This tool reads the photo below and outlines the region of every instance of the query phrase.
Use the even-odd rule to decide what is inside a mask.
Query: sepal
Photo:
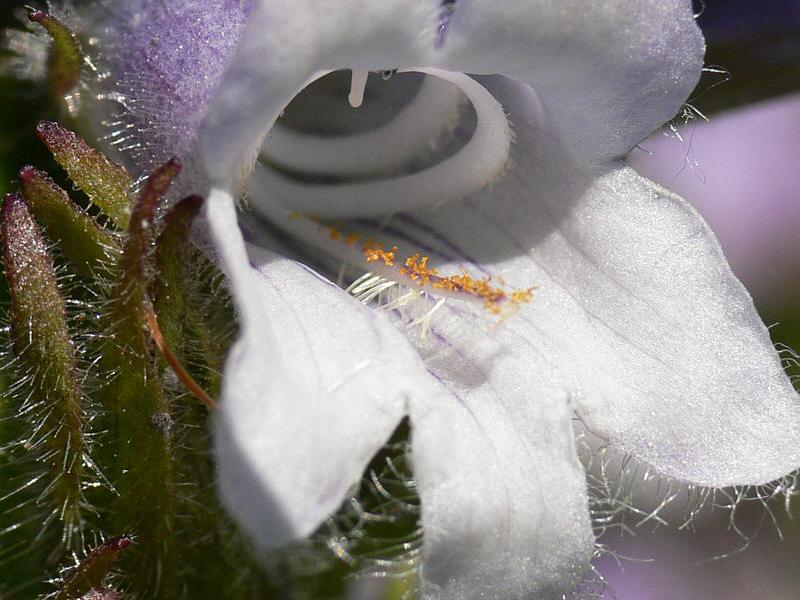
[[[52,39],[48,60],[48,70],[51,89],[54,96],[58,98],[64,98],[74,90],[79,83],[84,62],[84,54],[78,37],[64,22],[45,11],[37,10],[32,10],[29,15],[30,21],[41,25],[47,32]]]
[[[65,301],[60,292],[54,264],[40,230],[20,195],[11,193],[5,197],[0,218],[2,225],[3,261],[11,297],[11,330],[18,371],[29,394],[17,408],[18,418],[27,422],[27,430],[22,448],[48,469],[42,478],[47,482],[38,500],[48,506],[49,515],[45,520],[45,526],[54,521],[63,524],[60,547],[69,551],[81,545],[84,522],[83,491],[85,442],[83,428],[82,398],[74,345],[68,328]]]
[[[112,257],[119,252],[119,240],[101,227],[94,218],[72,201],[66,191],[56,184],[48,174],[26,165],[19,173],[19,179],[24,197],[36,219],[46,230],[50,238],[56,242],[73,267],[83,275],[90,278],[99,271],[107,268]]]
[[[42,121],[36,127],[37,136],[44,142],[58,163],[67,173],[76,186],[86,193],[90,200],[121,229],[128,229],[132,208],[131,199],[133,180],[125,168],[111,161],[102,153],[89,145],[85,140],[75,133],[54,122]]]
[[[155,171],[146,182],[132,213],[129,233],[117,266],[117,277],[104,326],[109,337],[102,351],[101,367],[109,382],[99,391],[107,416],[108,439],[106,458],[115,463],[111,478],[118,492],[112,525],[113,531],[136,531],[138,543],[131,553],[131,569],[135,576],[136,592],[146,595],[171,597],[177,571],[174,522],[175,498],[172,430],[173,420],[170,404],[159,376],[153,351],[147,331],[149,304],[146,280],[146,260],[149,254],[157,210],[164,199],[164,194],[179,170],[179,164],[173,160]]]
[[[92,550],[73,568],[67,570],[62,574],[63,584],[52,600],[70,600],[79,599],[84,600],[88,598],[92,600],[112,600],[120,597],[114,591],[105,587],[106,580],[119,555],[127,548],[133,544],[133,540],[125,535],[107,540]]]
[[[157,277],[153,292],[155,310],[167,344],[173,348],[181,348],[184,344],[184,333],[187,310],[187,303],[192,292],[192,283],[186,267],[193,262],[194,250],[189,239],[192,226],[202,207],[203,199],[197,196],[190,196],[179,202],[169,213],[163,230],[159,237],[156,250]]]

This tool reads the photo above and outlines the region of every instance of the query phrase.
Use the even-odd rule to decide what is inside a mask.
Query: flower
[[[685,201],[623,166],[620,158],[678,110],[700,75],[704,45],[688,1],[460,0],[233,1],[140,1],[115,4],[103,36],[124,126],[111,138],[143,164],[176,153],[188,158],[189,186],[207,187],[206,224],[238,305],[242,332],[226,364],[222,406],[215,428],[220,493],[228,509],[264,551],[311,533],[341,504],[369,461],[405,415],[412,423],[412,459],[425,532],[421,576],[424,598],[558,598],[584,578],[595,547],[584,476],[574,448],[573,419],[667,477],[713,487],[770,482],[800,465],[800,404],[750,298],[731,272],[712,233]],[[244,243],[233,201],[246,186],[252,207],[278,229],[336,258],[344,257],[383,276],[372,283],[390,286],[395,279],[416,293],[456,296],[432,315],[394,301],[393,310],[373,311],[300,262],[296,243],[276,253],[280,238],[249,222],[249,243]],[[342,125],[343,116],[312,82],[336,69],[353,69],[350,104],[360,105],[367,71],[400,69],[425,74],[417,95],[419,77],[396,75],[377,111],[378,125],[364,131],[346,123],[343,136],[321,135],[326,126]],[[290,126],[293,97],[312,102]],[[403,334],[415,322],[422,322],[428,335]],[[497,327],[493,313],[516,312]],[[269,238],[270,250],[252,244]]]

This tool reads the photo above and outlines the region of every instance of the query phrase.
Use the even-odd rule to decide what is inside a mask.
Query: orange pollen
[[[502,287],[492,286],[492,277],[476,279],[463,269],[461,275],[443,276],[435,269],[428,266],[429,257],[416,253],[405,260],[404,267],[400,269],[400,274],[408,277],[422,288],[429,284],[434,288],[449,292],[466,294],[483,300],[485,308],[493,314],[502,314],[507,307],[517,307],[521,304],[530,303],[533,299],[533,288],[508,292]],[[501,279],[502,284],[506,283]]]
[[[411,280],[417,282],[421,288],[428,284],[434,279],[439,279],[439,274],[437,270],[427,266],[430,257],[420,256],[419,252],[405,259],[405,266],[400,270],[400,274],[408,276]]]
[[[498,285],[494,285],[491,276],[476,279],[463,268],[458,275],[444,276],[436,269],[428,265],[430,258],[417,252],[404,259],[399,259],[397,245],[387,250],[384,243],[353,233],[346,234],[336,227],[326,224],[318,217],[294,212],[291,216],[291,220],[304,216],[326,230],[331,240],[342,242],[351,248],[359,244],[367,263],[382,262],[384,266],[398,268],[400,275],[411,281],[420,288],[427,286],[449,293],[467,295],[482,301],[487,311],[504,318],[517,309],[520,305],[532,302],[534,295],[534,288],[507,290],[505,281],[500,275],[496,279]]]
[[[513,292],[511,300],[514,304],[529,303],[533,300],[533,296],[534,288],[529,288],[524,290],[518,290]]]
[[[483,299],[487,308],[497,306],[508,298],[507,292],[501,288],[495,287],[491,284],[491,278],[476,279],[464,271],[461,275],[452,276],[444,278],[434,284],[434,286],[445,290],[464,293]]]
[[[398,250],[397,246],[393,246],[389,251],[384,250],[383,244],[376,245],[371,247],[366,245],[363,249],[367,262],[370,263],[382,260],[386,266],[395,266],[396,255]]]

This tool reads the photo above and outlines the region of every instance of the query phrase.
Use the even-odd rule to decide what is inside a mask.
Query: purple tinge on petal
[[[455,9],[455,6],[458,0],[442,0],[437,25],[436,47],[441,48],[444,44],[452,15]]]
[[[254,7],[256,0],[175,0],[168,3],[143,0],[114,2],[104,22],[98,46],[113,76],[109,80],[107,94],[122,105],[111,141],[133,159],[139,168],[146,169],[172,155],[187,157],[195,143],[197,132],[247,19]]]

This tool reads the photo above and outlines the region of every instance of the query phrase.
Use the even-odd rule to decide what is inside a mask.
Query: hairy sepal
[[[203,200],[197,196],[191,196],[179,202],[168,214],[164,228],[158,240],[156,251],[157,276],[153,292],[155,310],[167,344],[174,349],[184,348],[185,342],[185,329],[187,306],[190,296],[194,293],[192,281],[187,269],[193,263],[196,252],[189,240],[192,225],[202,206]]]
[[[37,125],[36,132],[38,136],[46,145],[58,163],[67,173],[76,186],[86,193],[91,201],[122,230],[127,229],[131,218],[133,180],[125,168],[111,161],[103,154],[89,145],[86,141],[75,133],[54,122],[42,121]]]
[[[25,166],[18,175],[24,198],[37,220],[45,229],[49,237],[56,242],[73,268],[85,277],[90,278],[106,270],[110,262],[119,252],[119,240],[100,226],[95,219],[72,201],[66,191],[56,184],[47,174],[31,166]]]
[[[156,213],[170,184],[181,168],[175,159],[156,170],[147,181],[131,216],[128,236],[117,267],[118,274],[105,325],[109,335],[102,353],[102,367],[109,382],[100,391],[105,408],[114,464],[113,479],[118,495],[113,511],[115,515],[112,525],[113,531],[131,531],[136,534],[137,544],[126,563],[127,570],[131,573],[135,590],[144,597],[170,597],[170,588],[176,584],[175,578],[177,557],[174,541],[174,508],[175,500],[170,407],[162,387],[147,331],[147,314],[150,309],[145,265],[150,248]]]
[[[44,11],[34,9],[29,15],[30,21],[37,23],[43,27],[52,39],[52,43],[49,51],[48,68],[50,84],[53,95],[58,98],[62,98],[69,94],[79,83],[84,62],[84,55],[78,37],[63,21]]]
[[[105,587],[106,580],[120,554],[127,548],[133,544],[133,540],[125,535],[107,540],[88,553],[75,567],[66,570],[62,575],[62,581],[59,592],[52,596],[53,600],[70,600],[96,597],[99,600],[105,600],[118,597],[114,591]]]
[[[83,427],[82,395],[74,345],[68,328],[65,301],[60,292],[53,262],[39,228],[20,195],[12,193],[5,198],[2,209],[3,260],[11,297],[11,330],[18,375],[24,378],[29,395],[18,408],[18,418],[27,422],[28,429],[22,451],[33,453],[39,463],[47,467],[44,490],[38,499],[49,506],[50,516],[44,522],[59,522],[63,525],[60,548],[70,550],[80,547],[84,525],[83,490],[85,441]]]

